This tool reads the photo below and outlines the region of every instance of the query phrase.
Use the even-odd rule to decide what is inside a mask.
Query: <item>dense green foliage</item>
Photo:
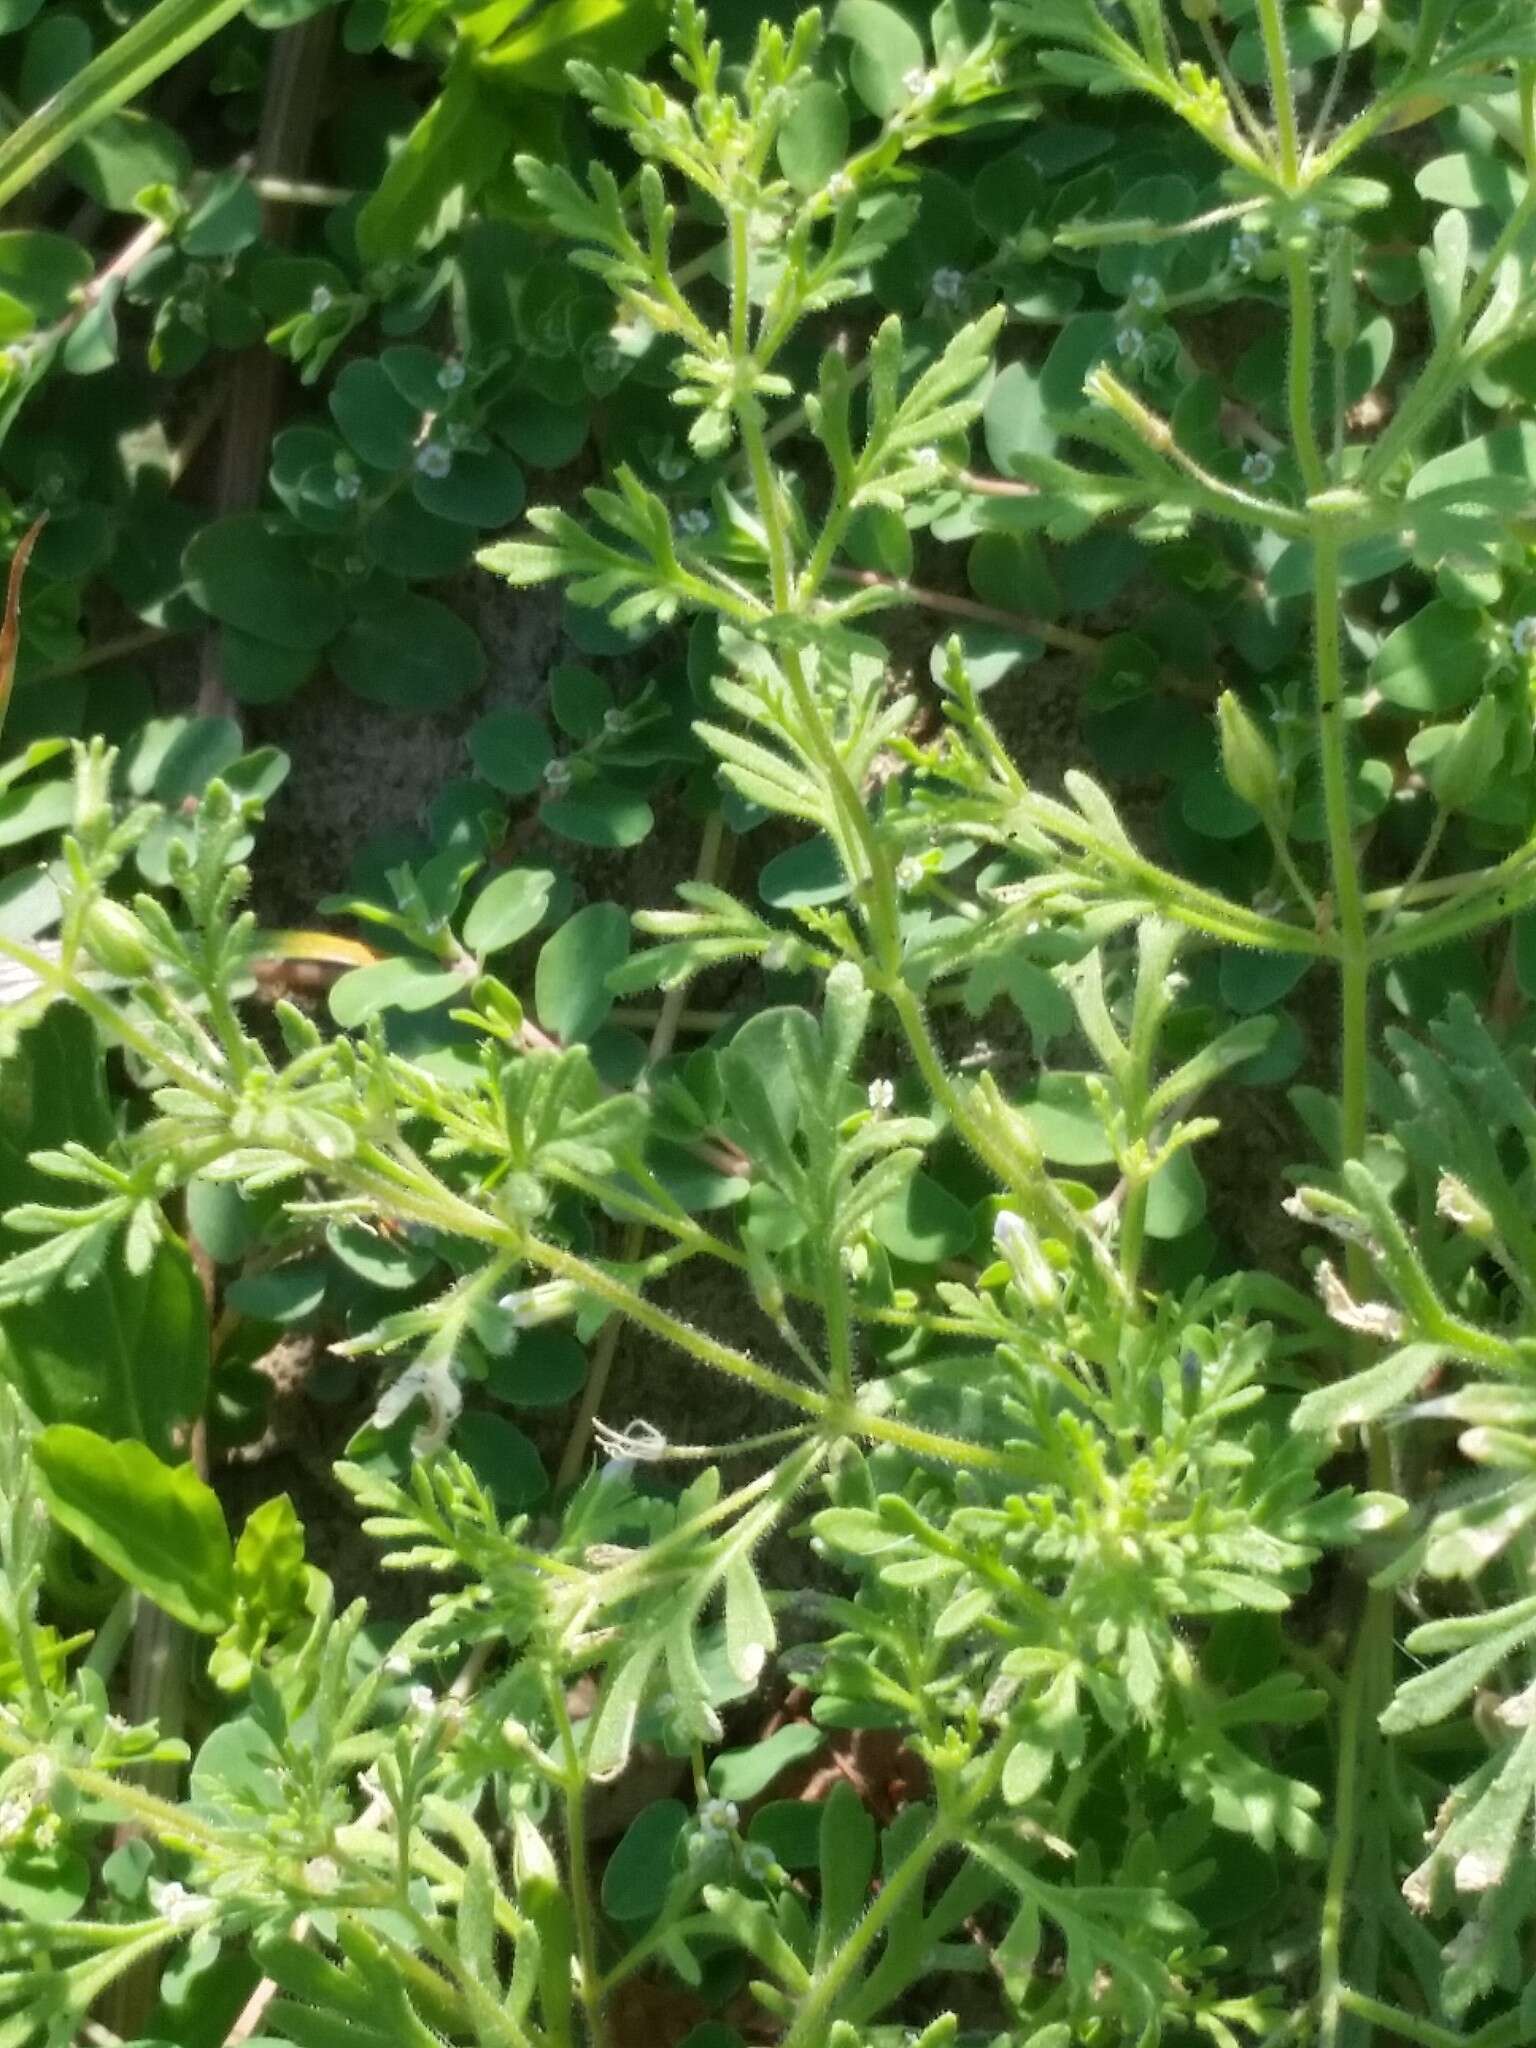
[[[1298,7],[1281,0],[959,0],[735,20],[607,0],[461,6],[402,0],[75,11],[0,0],[20,124],[0,147],[0,183],[29,213],[0,243],[9,524],[27,580],[1,810],[0,1180],[0,2048],[93,2042],[825,2048],[1414,2043],[1509,2048],[1536,2038],[1536,1390],[1535,750],[1536,25],[1524,0]],[[370,939],[265,929],[246,903],[285,775],[283,700],[340,687],[387,709],[458,716],[466,764],[411,828],[380,833],[318,910]],[[376,1613],[285,1491],[235,1512],[237,1461],[260,1450],[278,1348],[309,1345],[308,1401],[345,1417],[334,1477],[407,1596]],[[220,356],[290,365],[292,411],[234,413],[270,443],[266,498],[198,509],[169,391],[222,395]],[[325,118],[334,187],[266,169],[273,80],[321,23],[357,89]],[[547,705],[500,689],[455,581],[561,589]],[[169,714],[128,661],[192,631],[205,647],[202,715]],[[214,32],[198,78],[225,124],[122,106]],[[1037,706],[1066,673],[1085,754],[1063,766]],[[138,219],[126,256],[97,262],[86,241],[113,214]],[[351,962],[314,1003],[275,966]],[[614,1363],[654,1399],[615,1410]]]

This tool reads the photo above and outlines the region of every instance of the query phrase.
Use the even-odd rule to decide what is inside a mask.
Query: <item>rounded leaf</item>
[[[356,616],[343,631],[330,656],[337,676],[360,697],[398,709],[430,713],[448,708],[479,686],[485,674],[485,654],[477,635],[457,615],[433,599],[410,593]]]
[[[535,1001],[538,1018],[544,1028],[565,1043],[588,1039],[607,1015],[614,999],[607,989],[607,975],[628,956],[630,943],[629,914],[618,904],[600,901],[577,911],[541,948],[535,972]]]

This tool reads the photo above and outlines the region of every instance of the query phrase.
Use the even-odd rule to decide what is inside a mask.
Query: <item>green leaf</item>
[[[323,1257],[305,1257],[286,1261],[270,1269],[242,1274],[230,1283],[225,1293],[226,1304],[238,1313],[257,1321],[281,1325],[301,1320],[318,1309],[326,1290],[327,1270]]]
[[[817,1943],[817,1966],[823,1968],[850,1934],[865,1911],[876,1862],[876,1824],[852,1784],[840,1779],[824,1804],[819,1846],[821,1909]]]
[[[871,1219],[871,1232],[893,1257],[909,1263],[934,1265],[967,1249],[976,1233],[972,1212],[925,1172],[914,1173],[901,1193],[878,1206]]]
[[[781,169],[795,191],[806,197],[820,190],[843,164],[848,150],[850,123],[845,97],[830,80],[813,80],[799,92],[778,137],[777,150]]]
[[[535,928],[544,917],[556,878],[550,870],[520,868],[507,870],[496,876],[477,896],[463,925],[464,943],[479,957],[513,944]]]
[[[300,1606],[307,1587],[304,1529],[288,1494],[280,1494],[260,1504],[248,1514],[234,1552],[234,1581],[237,1598],[274,1621],[293,1612]]]
[[[647,800],[613,784],[594,780],[584,783],[576,793],[551,799],[541,807],[541,821],[551,830],[574,843],[604,849],[622,849],[638,844],[648,835],[654,823],[654,812]]]
[[[560,729],[579,743],[595,740],[603,731],[606,717],[613,708],[613,695],[608,683],[592,669],[564,662],[555,668],[549,678],[550,709]]]
[[[345,1029],[355,1029],[383,1010],[394,1008],[414,1014],[447,1002],[467,986],[473,971],[443,970],[421,960],[402,958],[382,961],[344,973],[330,990],[329,1007],[333,1019]]]
[[[1205,1217],[1207,1202],[1205,1183],[1190,1149],[1186,1146],[1166,1160],[1149,1182],[1146,1227],[1149,1236],[1162,1242],[1175,1239],[1194,1229]]]
[[[85,1857],[65,1841],[46,1846],[36,1842],[21,1842],[0,1854],[0,1908],[22,1921],[45,1925],[65,1923],[78,1913],[90,1892],[91,1868]]]
[[[369,358],[349,362],[339,375],[328,399],[329,409],[344,438],[360,460],[379,471],[394,472],[409,464],[423,420],[420,411],[403,397],[379,360]]]
[[[503,1416],[481,1412],[463,1414],[454,1428],[454,1445],[504,1513],[520,1512],[542,1499],[549,1492],[549,1482],[536,1446],[517,1426]]]
[[[1364,1371],[1336,1383],[1313,1390],[1298,1403],[1292,1418],[1294,1428],[1336,1438],[1343,1429],[1364,1427],[1407,1401],[1447,1355],[1442,1346],[1412,1343]]]
[[[0,142],[0,208],[9,204],[19,193],[36,184],[51,162],[118,108],[175,65],[241,12],[246,0],[161,0]]]
[[[318,663],[318,650],[312,647],[298,648],[280,647],[226,624],[219,633],[220,672],[239,703],[260,705],[289,698],[310,679]]]
[[[208,1379],[208,1335],[203,1291],[188,1256],[179,1246],[162,1241],[144,1272],[134,1275],[114,1252],[80,1285],[57,1286],[39,1299],[8,1305],[0,1319],[0,1375],[16,1387],[34,1415],[45,1423],[84,1423],[110,1436],[135,1436],[167,1454],[180,1431],[202,1412]],[[111,1146],[116,1130],[94,1029],[83,1011],[57,1003],[29,1030],[0,1072],[0,1213],[25,1201],[60,1203],[66,1187],[29,1164],[29,1154],[77,1142],[98,1150]],[[0,1228],[0,1244],[8,1253],[35,1242]]]
[[[629,914],[617,904],[600,901],[577,911],[541,948],[535,971],[535,1005],[538,1018],[545,1029],[566,1044],[588,1039],[603,1021],[614,1000],[606,985],[606,975],[628,956],[630,941]]]
[[[1371,680],[1389,702],[1416,713],[1441,713],[1462,707],[1478,693],[1490,663],[1478,615],[1436,598],[1387,636],[1371,667]]]
[[[646,1806],[630,1824],[607,1862],[602,1881],[601,1900],[604,1912],[619,1923],[640,1923],[653,1919],[659,1911],[671,1882],[676,1849],[688,1821],[688,1809],[677,1799],[663,1799]]]
[[[18,845],[44,834],[56,832],[71,823],[74,813],[73,788],[66,780],[31,785],[6,791],[0,798],[0,848]]]
[[[764,902],[781,909],[819,906],[842,900],[848,895],[851,887],[832,841],[819,834],[775,856],[766,863],[759,877],[759,894]]]
[[[54,1519],[89,1551],[174,1618],[202,1633],[219,1633],[231,1620],[234,1598],[234,1560],[228,1531],[218,1499],[190,1464],[166,1465],[141,1443],[128,1440],[116,1443],[76,1425],[58,1424],[41,1431],[33,1450],[42,1490]]]
[[[848,38],[853,45],[849,73],[854,89],[870,112],[884,119],[911,96],[903,81],[910,72],[925,69],[926,59],[921,37],[902,14],[883,0],[839,0],[830,20],[830,34]]]
[[[479,686],[485,677],[485,650],[473,630],[444,605],[428,597],[409,592],[354,617],[336,641],[329,658],[338,677],[360,697],[398,709],[423,712],[445,711]]]
[[[515,1407],[545,1408],[563,1405],[579,1392],[586,1381],[587,1363],[585,1352],[573,1336],[556,1329],[535,1329],[520,1333],[510,1353],[490,1359],[485,1386],[492,1395]]]
[[[1512,212],[1525,190],[1525,181],[1505,158],[1490,151],[1457,151],[1433,158],[1419,169],[1414,180],[1418,194],[1440,205],[1465,209],[1490,208],[1505,217]]]
[[[452,65],[442,90],[393,158],[358,216],[356,233],[360,253],[370,265],[411,260],[421,247],[431,247],[447,223],[451,204],[461,192],[477,190],[494,167],[506,161],[517,140],[511,110],[485,86],[468,63]]]
[[[1056,1072],[1042,1075],[1034,1102],[1024,1105],[1024,1112],[1048,1160],[1055,1164],[1081,1167],[1108,1164],[1114,1157],[1113,1147],[1087,1089],[1087,1077],[1077,1073]]]
[[[506,526],[520,514],[527,499],[522,469],[512,455],[496,448],[482,451],[465,450],[453,453],[449,469],[441,476],[416,473],[411,487],[418,504],[437,517],[481,530]]]
[[[187,255],[200,259],[215,259],[233,256],[257,240],[261,229],[261,206],[253,187],[238,171],[221,172],[191,211],[178,236]]]
[[[108,117],[66,156],[63,168],[89,197],[108,210],[132,213],[137,195],[150,185],[180,186],[191,173],[191,150],[171,126],[146,114],[126,109]]]
[[[1477,1631],[1476,1639],[1446,1661],[1404,1682],[1379,1720],[1384,1734],[1400,1734],[1435,1724],[1460,1708],[1489,1674],[1536,1634],[1536,1600],[1527,1599],[1499,1612],[1470,1618]],[[1419,1629],[1407,1640],[1410,1651],[1416,1655],[1435,1648],[1434,1639],[1426,1640],[1427,1630]],[[1470,1632],[1462,1623],[1461,1634]]]
[[[246,513],[215,521],[199,530],[184,552],[183,567],[191,597],[208,615],[257,639],[287,649],[314,650],[330,639],[343,621],[338,592],[316,574],[306,543],[275,531],[262,514]]]
[[[724,1752],[714,1758],[709,1766],[709,1783],[716,1796],[743,1804],[760,1796],[790,1766],[817,1752],[826,1744],[825,1732],[810,1722],[790,1722],[771,1735],[747,1748]]]
[[[991,387],[983,412],[983,429],[987,451],[995,469],[1004,477],[1015,474],[1014,459],[1021,455],[1050,455],[1056,447],[1057,433],[1045,405],[1039,375],[1024,363],[1011,363],[1001,371]]]
[[[625,70],[637,69],[662,39],[667,14],[662,0],[552,0],[535,10],[526,25],[518,24],[480,59],[483,72],[499,86],[562,96],[569,91],[568,65],[575,59]]]
[[[368,1286],[397,1292],[410,1291],[434,1268],[435,1256],[429,1249],[396,1240],[360,1225],[348,1225],[334,1220],[326,1226],[326,1245],[344,1267]]]
[[[539,786],[553,750],[547,729],[532,713],[519,710],[496,711],[479,720],[471,730],[468,739],[469,752],[479,775],[496,789],[508,795],[525,795]]]
[[[64,235],[35,230],[0,231],[0,290],[26,307],[39,327],[61,319],[70,309],[72,293],[91,279],[94,267],[89,251]]]

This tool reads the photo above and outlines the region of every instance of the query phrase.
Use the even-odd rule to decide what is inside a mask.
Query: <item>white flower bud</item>
[[[1026,1220],[1016,1212],[1005,1209],[998,1214],[994,1226],[994,1243],[1012,1269],[1015,1282],[1027,1303],[1041,1313],[1049,1313],[1058,1306],[1059,1296],[1057,1277],[1034,1230]]]
[[[499,1305],[508,1315],[514,1328],[520,1330],[532,1328],[566,1317],[574,1311],[579,1299],[579,1291],[571,1281],[554,1280],[510,1293],[500,1299]]]

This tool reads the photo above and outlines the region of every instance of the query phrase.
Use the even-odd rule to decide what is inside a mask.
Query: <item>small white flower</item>
[[[678,513],[677,522],[678,532],[690,538],[696,538],[708,532],[712,524],[709,512],[701,507],[689,507]]]
[[[334,295],[328,287],[322,284],[315,287],[311,295],[309,307],[311,315],[319,316],[328,311],[334,302]]]
[[[426,1457],[443,1447],[462,1408],[462,1393],[447,1362],[418,1362],[400,1375],[381,1396],[371,1417],[372,1427],[386,1431],[417,1399],[425,1403],[427,1418],[412,1436],[412,1451],[418,1457]]]
[[[408,1677],[413,1667],[411,1659],[400,1652],[392,1652],[383,1659],[383,1668],[386,1674],[393,1677]]]
[[[617,735],[629,730],[629,713],[621,707],[612,707],[604,713],[602,724],[603,730],[611,735]]]
[[[417,1684],[411,1688],[407,1696],[409,1709],[414,1715],[429,1716],[435,1711],[437,1704],[436,1696],[430,1687],[424,1684]]]
[[[147,1888],[148,1897],[155,1912],[168,1921],[173,1928],[179,1928],[198,1918],[211,1909],[212,1901],[203,1896],[190,1892],[178,1881],[161,1883],[150,1879]]]
[[[1132,280],[1130,288],[1130,298],[1137,306],[1151,311],[1161,305],[1163,298],[1162,287],[1158,279],[1148,273],[1138,273]]]
[[[636,1418],[622,1430],[617,1430],[597,1419],[593,1425],[594,1435],[600,1447],[609,1457],[628,1463],[659,1463],[667,1457],[670,1448],[666,1434],[645,1418]]]
[[[1146,342],[1145,334],[1137,327],[1129,326],[1121,329],[1116,336],[1116,349],[1121,358],[1127,361],[1136,361],[1144,353]]]
[[[1259,237],[1249,231],[1233,236],[1229,251],[1229,260],[1233,268],[1245,274],[1251,272],[1263,254],[1263,245]]]
[[[870,1109],[878,1116],[890,1110],[894,1106],[895,1094],[894,1083],[887,1077],[880,1077],[870,1082],[867,1093],[867,1098]]]
[[[744,1875],[761,1883],[771,1877],[777,1866],[772,1850],[765,1843],[748,1843],[742,1850],[741,1861]]]
[[[1242,465],[1243,476],[1254,485],[1264,485],[1273,478],[1275,471],[1274,458],[1266,450],[1254,449],[1245,455]]]
[[[324,1894],[333,1893],[338,1887],[341,1880],[340,1868],[334,1859],[326,1854],[310,1858],[303,1867],[303,1878],[312,1890]]]
[[[1525,615],[1517,621],[1511,631],[1511,642],[1516,652],[1522,655],[1530,655],[1536,652],[1536,615]]]
[[[359,497],[361,490],[361,478],[355,471],[341,471],[336,474],[333,487],[335,497],[342,502],[351,502]]]
[[[33,1801],[26,1797],[17,1795],[6,1798],[0,1805],[0,1847],[7,1846],[17,1839],[26,1825],[33,1811]]]
[[[520,1330],[532,1328],[562,1318],[573,1311],[579,1298],[579,1290],[569,1281],[555,1280],[512,1292],[500,1299],[499,1306],[508,1315],[513,1327]]]
[[[542,778],[546,788],[553,793],[562,792],[570,786],[572,778],[572,772],[568,763],[561,758],[553,758],[544,768]]]
[[[463,362],[456,358],[447,358],[437,372],[437,383],[442,390],[449,392],[460,389],[466,381],[467,371]]]
[[[688,459],[670,446],[657,457],[655,465],[657,476],[664,482],[670,483],[677,482],[688,473],[689,465]]]
[[[937,88],[937,79],[922,66],[912,66],[903,76],[901,81],[903,88],[912,100],[921,102],[931,97]]]
[[[452,466],[452,450],[441,441],[429,440],[421,445],[416,454],[414,466],[418,472],[429,479],[438,480],[448,476]]]
[[[914,450],[911,460],[914,466],[935,475],[944,468],[944,459],[939,449],[932,445],[926,445]]]
[[[828,197],[836,204],[840,204],[853,195],[855,189],[853,181],[846,171],[838,169],[829,180],[825,189]]]
[[[895,871],[895,878],[898,888],[904,891],[910,891],[920,886],[925,877],[926,871],[921,860],[913,856],[907,856],[900,860]]]
[[[719,1798],[708,1798],[700,1804],[697,1817],[700,1829],[710,1833],[729,1833],[735,1831],[739,1822],[739,1810],[735,1802]]]
[[[930,283],[931,295],[942,304],[955,305],[962,299],[965,287],[965,278],[961,270],[951,267],[942,267],[933,273]]]
[[[1057,1308],[1059,1295],[1056,1275],[1032,1226],[1016,1212],[1004,1208],[996,1217],[993,1231],[994,1243],[1011,1268],[1018,1289],[1030,1306],[1043,1313]]]

